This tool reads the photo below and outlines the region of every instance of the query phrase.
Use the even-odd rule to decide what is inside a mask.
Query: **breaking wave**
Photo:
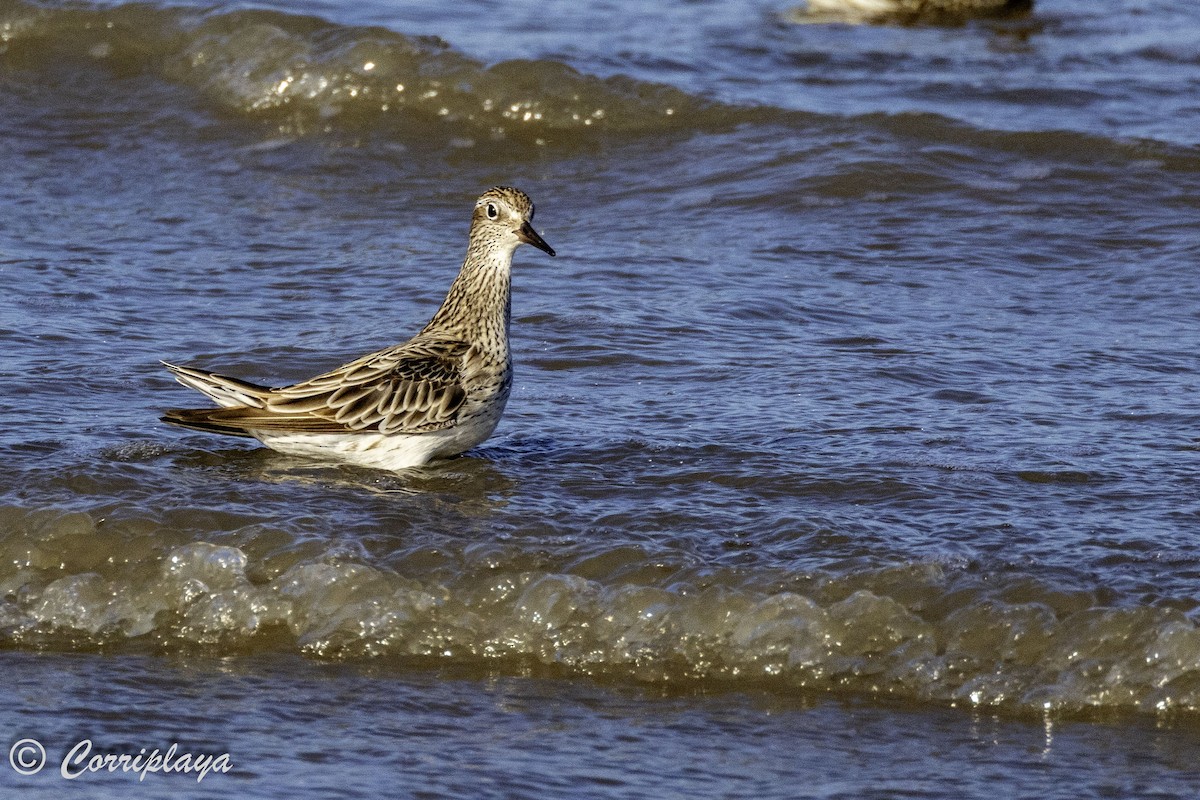
[[[456,552],[420,547],[378,565],[275,531],[243,532],[241,544],[194,541],[149,519],[99,520],[88,514],[7,508],[0,510],[0,636],[6,646],[87,649],[148,645],[169,651],[196,645],[219,653],[298,651],[320,658],[412,657],[505,670],[544,667],[572,675],[673,684],[835,691],[1035,713],[1126,711],[1189,713],[1200,710],[1200,631],[1181,611],[1161,607],[1108,605],[1092,591],[1050,587],[1027,577],[975,576],[968,567],[931,563],[855,568],[841,574],[796,575],[719,571],[666,562],[635,547],[617,548],[598,556],[532,554],[498,544],[470,544]]]
[[[125,3],[112,7],[77,5],[55,8],[14,0],[0,2],[0,54],[10,65],[48,72],[71,63],[86,69],[105,68],[118,75],[150,73],[194,90],[226,112],[273,120],[290,132],[305,133],[331,126],[438,127],[448,135],[495,140],[511,137],[546,142],[574,134],[654,132],[719,124],[731,111],[670,87],[619,76],[602,78],[586,75],[554,60],[514,60],[488,65],[459,53],[437,37],[412,37],[383,28],[339,25],[314,17],[259,10],[218,12]]]
[[[9,81],[33,81],[39,99],[56,92],[83,92],[84,103],[112,102],[118,91],[99,102],[88,90],[87,75],[115,81],[146,75],[201,99],[219,113],[268,124],[282,137],[338,132],[379,133],[408,145],[503,146],[503,142],[572,146],[616,138],[728,130],[744,123],[780,127],[789,132],[845,128],[844,122],[902,137],[1002,149],[1038,156],[1045,154],[1162,161],[1167,167],[1194,170],[1199,160],[1193,147],[1065,129],[1019,131],[978,125],[929,111],[888,112],[862,111],[832,115],[760,104],[732,104],[692,94],[668,85],[624,76],[597,77],[552,59],[518,59],[489,64],[465,55],[435,36],[411,36],[385,28],[342,25],[316,17],[265,10],[222,11],[128,3],[107,6],[87,3],[53,6],[21,0],[0,0],[0,63]],[[158,113],[152,102],[132,100],[120,112],[133,117]]]

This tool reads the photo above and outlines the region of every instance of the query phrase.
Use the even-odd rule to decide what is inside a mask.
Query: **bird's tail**
[[[202,393],[222,407],[230,408],[235,407],[264,408],[270,391],[268,388],[241,380],[184,366],[179,366],[163,361],[162,363],[174,376],[179,383]]]
[[[164,412],[161,421],[186,428],[213,433],[253,438],[252,434],[245,428],[232,425],[224,424],[211,418],[213,413],[221,409],[169,409]]]

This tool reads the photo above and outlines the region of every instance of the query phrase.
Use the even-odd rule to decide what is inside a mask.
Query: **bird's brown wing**
[[[467,394],[462,380],[463,364],[470,346],[458,340],[423,337],[371,354],[333,370],[290,386],[267,390],[260,395],[261,407],[232,407],[213,409],[168,411],[164,419],[177,424],[218,432],[236,434],[252,430],[305,433],[348,433],[352,432],[421,433],[444,429],[453,425]]]

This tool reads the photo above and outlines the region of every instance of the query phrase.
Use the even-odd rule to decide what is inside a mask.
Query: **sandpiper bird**
[[[441,307],[426,326],[409,341],[369,354],[334,370],[289,386],[270,388],[194,368],[164,363],[180,383],[204,393],[221,408],[167,410],[163,421],[215,433],[252,437],[280,452],[394,470],[422,465],[434,459],[456,455],[484,441],[495,429],[511,392],[512,366],[508,336],[511,313],[511,261],[517,246],[526,242],[554,257],[555,252],[533,229],[534,206],[526,194],[514,188],[496,187],[484,193],[475,204],[466,258]]]
[[[935,21],[960,21],[972,17],[1009,15],[1028,11],[1033,5],[1033,0],[807,0],[806,7],[793,13],[790,18],[799,22],[884,22],[888,21],[915,22],[926,20]]]

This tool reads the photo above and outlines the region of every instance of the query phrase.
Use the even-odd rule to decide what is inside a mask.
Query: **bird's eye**
[[[486,207],[486,213],[488,218],[495,220],[498,216],[498,211],[495,205],[489,202]]]

